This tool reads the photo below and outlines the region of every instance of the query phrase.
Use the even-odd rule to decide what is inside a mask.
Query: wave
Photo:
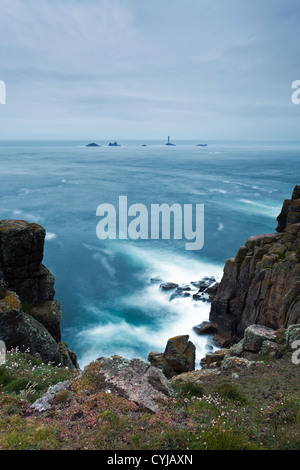
[[[280,207],[278,207],[271,205],[267,201],[266,203],[262,203],[247,199],[242,198],[238,200],[244,205],[251,206],[251,212],[255,214],[262,215],[273,219],[277,217],[277,216],[280,211]],[[244,206],[244,209],[248,211],[249,209]]]
[[[116,355],[122,355],[128,358],[139,357],[146,360],[151,351],[163,352],[169,338],[178,335],[188,334],[196,347],[196,360],[199,368],[200,359],[204,357],[208,347],[214,348],[211,336],[202,337],[193,332],[193,327],[209,318],[210,303],[193,301],[191,297],[169,300],[170,294],[161,291],[158,283],[151,282],[151,278],[183,284],[198,280],[206,276],[213,276],[218,280],[221,276],[223,271],[222,267],[203,261],[198,261],[183,255],[150,249],[142,249],[132,246],[127,246],[121,250],[123,255],[127,256],[133,264],[144,266],[140,274],[142,278],[136,287],[130,292],[117,297],[118,293],[114,292],[111,301],[102,306],[90,299],[83,299],[88,316],[94,318],[91,322],[75,334],[76,350],[79,351],[78,358],[81,368],[99,356]],[[131,319],[124,316],[121,312],[140,311],[140,317]],[[95,251],[100,255],[99,250],[94,246]],[[93,250],[93,246],[89,245],[88,249]]]
[[[57,235],[55,233],[47,232],[46,235],[45,239],[48,241],[50,241],[56,239]]]

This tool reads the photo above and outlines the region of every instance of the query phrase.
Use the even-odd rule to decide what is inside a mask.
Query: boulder
[[[21,310],[21,303],[19,297],[13,292],[8,290],[5,298],[0,301],[0,338],[5,344],[7,349],[18,349],[23,352],[27,351],[31,354],[36,356],[46,363],[51,363],[55,365],[60,364],[59,345],[42,324],[29,315],[25,313]]]
[[[210,335],[215,333],[217,328],[217,325],[211,322],[205,321],[201,323],[201,324],[194,327],[193,328],[194,331],[199,335]]]
[[[94,383],[95,389],[123,397],[137,404],[139,408],[148,410],[154,412],[158,411],[159,407],[158,401],[167,399],[173,396],[173,392],[165,376],[159,369],[140,359],[136,358],[129,360],[116,355],[108,358],[102,357],[87,366],[84,370],[82,376],[82,380],[86,374],[90,383]]]
[[[171,282],[167,282],[165,283],[161,283],[160,286],[161,290],[166,291],[176,289],[178,286],[178,284]]]
[[[266,340],[276,342],[276,331],[267,327],[255,324],[248,327],[245,331],[243,345],[244,350],[256,353],[260,352],[262,345]]]
[[[164,353],[154,352],[150,352],[148,356],[148,360],[153,366],[158,368],[162,371],[165,376],[165,377],[169,379],[175,375],[176,375],[176,372],[171,368],[166,359],[164,355]]]
[[[196,349],[194,344],[189,339],[189,335],[184,335],[180,336],[174,337],[168,340],[164,353],[151,352],[148,356],[148,361],[153,365],[161,369],[167,378],[171,378],[175,375],[194,370],[195,368]]]
[[[300,341],[300,324],[293,324],[295,325],[290,325],[287,329],[285,336],[287,345],[292,348],[292,344],[296,341]]]
[[[195,354],[196,350],[195,346],[189,339],[189,335],[184,335],[180,336],[174,337],[168,340],[164,355],[169,366],[178,374],[183,372],[187,372],[195,369]]]
[[[232,357],[228,356],[222,363],[221,368],[222,371],[233,370],[231,369],[236,370],[245,369],[247,370],[253,367],[259,367],[259,366],[263,367],[265,366],[264,362],[258,361],[249,361],[248,359],[240,357]]]
[[[194,287],[198,288],[199,292],[203,292],[204,291],[217,281],[216,280],[214,277],[205,277],[200,280],[191,282],[191,283]]]

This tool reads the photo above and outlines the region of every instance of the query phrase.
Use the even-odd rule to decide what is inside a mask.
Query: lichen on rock
[[[61,333],[60,329],[61,311],[59,301],[54,299],[55,293],[54,285],[55,279],[51,272],[42,263],[46,230],[38,224],[31,224],[23,220],[1,220],[0,225],[0,285],[1,289],[0,304],[0,339],[4,341],[7,348],[18,348],[22,351],[28,351],[46,363],[52,363],[56,365],[63,364],[71,368],[78,368],[76,355],[61,345]]]

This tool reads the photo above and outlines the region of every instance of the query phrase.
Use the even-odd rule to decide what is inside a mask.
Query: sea
[[[211,276],[220,281],[226,259],[233,257],[250,235],[275,232],[276,220],[285,198],[290,198],[295,185],[300,183],[300,142],[240,141],[180,141],[173,138],[174,146],[165,146],[165,139],[154,141],[119,141],[120,147],[108,147],[109,140],[95,141],[100,147],[86,147],[87,141],[0,141],[0,219],[19,219],[40,224],[47,230],[43,262],[55,276],[56,297],[61,303],[63,315],[61,325],[63,339],[76,354],[81,369],[98,357],[120,355],[129,359],[136,357],[146,360],[151,351],[163,352],[169,338],[179,335],[188,335],[196,347],[196,368],[201,368],[200,360],[209,351],[217,348],[211,335],[198,337],[193,327],[209,319],[210,304],[206,301],[194,300],[192,295],[172,298],[171,291],[162,291],[160,283],[172,282],[182,286]],[[204,206],[203,247],[198,250],[186,250],[186,240],[174,237],[171,230],[169,239],[142,239],[98,238],[96,230],[101,217],[97,216],[98,205],[109,204],[118,210],[120,196],[127,196],[128,206],[141,203],[150,211],[153,204],[158,204]],[[198,143],[208,143],[205,148]]]

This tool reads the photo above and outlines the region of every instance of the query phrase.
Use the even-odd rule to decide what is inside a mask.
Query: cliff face
[[[211,305],[210,320],[215,330],[215,340],[222,345],[229,345],[241,340],[246,328],[253,324],[260,324],[274,329],[285,328],[293,324],[300,323],[300,186],[296,186],[293,192],[292,198],[285,201],[281,212],[277,219],[278,225],[275,233],[250,237],[234,258],[227,260],[223,276]]]
[[[71,367],[77,367],[76,355],[69,351],[65,343],[61,342],[61,332],[60,328],[61,310],[59,301],[55,300],[54,277],[42,263],[46,230],[38,224],[30,224],[25,221],[15,220],[1,220],[0,225],[0,339],[4,341],[8,349],[17,347],[22,351],[28,350],[39,357],[44,361]]]

